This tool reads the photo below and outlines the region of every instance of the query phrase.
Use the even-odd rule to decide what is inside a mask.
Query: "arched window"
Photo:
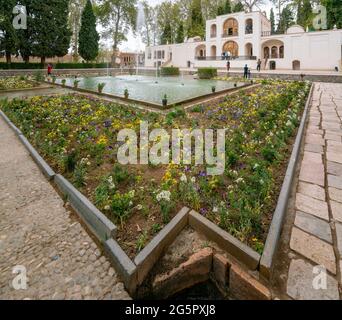
[[[213,24],[211,27],[211,35],[210,33],[211,38],[216,38],[217,34],[217,28],[216,24]]]
[[[264,59],[266,59],[270,58],[270,51],[269,47],[265,47],[264,50]]]
[[[223,35],[224,37],[233,36],[238,36],[238,28],[239,30],[238,22],[237,20],[233,18],[230,18],[226,20],[223,26]]]
[[[195,52],[195,57],[200,57],[202,58],[206,56],[206,49],[205,45],[200,45],[196,47]]]
[[[283,59],[284,57],[284,46],[280,46],[279,51],[279,58]]]
[[[235,57],[239,56],[239,47],[237,43],[233,41],[229,41],[225,43],[223,47],[223,53],[228,54],[228,56]]]
[[[271,50],[271,58],[275,59],[278,58],[278,47],[274,46],[273,46]]]
[[[211,46],[211,55],[212,57],[216,57],[217,53],[217,49],[215,45]]]
[[[245,25],[245,34],[253,34],[253,20],[251,19],[247,19]]]
[[[252,57],[253,55],[253,45],[251,43],[247,43],[245,46],[245,56]]]

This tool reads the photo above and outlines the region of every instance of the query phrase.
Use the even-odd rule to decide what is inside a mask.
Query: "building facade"
[[[256,69],[258,59],[262,61],[261,68],[265,70],[330,70],[341,69],[342,51],[342,30],[327,30],[311,32],[307,32],[299,25],[292,26],[283,34],[271,34],[271,23],[263,12],[242,12],[219,16],[215,19],[206,21],[206,40],[204,41],[198,37],[187,39],[184,43],[147,47],[145,53],[145,67],[175,66],[185,68],[211,67],[226,68],[228,59],[232,68],[241,68],[246,64],[252,69]]]

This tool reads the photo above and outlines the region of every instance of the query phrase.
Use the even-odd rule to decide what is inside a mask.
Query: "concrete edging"
[[[189,225],[197,231],[202,233],[209,239],[213,241],[218,244],[221,248],[244,264],[252,270],[257,270],[258,266],[259,266],[260,256],[258,253],[218,226],[196,212],[197,211],[192,210],[189,214]]]
[[[283,183],[278,200],[276,209],[275,210],[269,230],[263,253],[260,262],[260,274],[269,280],[271,276],[271,270],[274,262],[274,258],[279,244],[282,229],[284,220],[288,207],[288,203],[291,193],[291,189],[295,174],[296,169],[301,152],[301,148],[304,137],[306,122],[307,122],[308,112],[312,98],[314,88],[314,84],[312,84],[303,114],[300,126],[297,135],[291,156]]]
[[[171,221],[171,222],[162,229],[157,236],[153,238],[145,248],[135,257],[134,262],[137,266],[138,271],[137,280],[139,286],[142,283],[149,272],[168,246],[172,244],[172,243],[178,235],[188,224],[188,213],[190,209],[185,206]]]
[[[90,229],[95,236],[103,243],[109,239],[116,236],[117,227],[101,212],[81,193],[66,179],[62,175],[58,174],[54,176],[54,181],[58,188],[67,198],[73,208]]]

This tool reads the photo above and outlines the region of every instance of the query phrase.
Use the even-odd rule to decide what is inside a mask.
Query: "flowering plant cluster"
[[[54,169],[67,177],[102,211],[119,226],[118,240],[129,255],[133,256],[186,204],[261,253],[291,153],[292,145],[310,87],[309,83],[301,82],[267,81],[248,93],[242,92],[228,96],[224,100],[196,106],[187,112],[177,109],[166,115],[159,114],[79,95],[68,95],[49,97],[39,97],[2,103],[1,107]],[[208,176],[204,166],[178,164],[160,165],[121,165],[114,160],[120,145],[116,137],[121,129],[130,129],[139,132],[140,121],[148,121],[153,128],[162,128],[168,131],[178,128],[226,129],[226,166],[223,176]]]
[[[35,86],[33,82],[28,81],[25,77],[7,77],[3,78],[0,78],[0,91],[3,90],[23,89],[33,88]]]

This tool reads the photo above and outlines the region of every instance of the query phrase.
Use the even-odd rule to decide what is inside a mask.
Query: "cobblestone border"
[[[287,210],[293,182],[297,165],[299,159],[307,121],[309,109],[313,94],[314,84],[312,84],[303,114],[300,126],[297,135],[291,156],[278,200],[277,204],[268,233],[268,234],[264,249],[260,262],[260,266],[259,268],[261,275],[270,280],[272,266],[274,262],[274,258],[278,247],[282,230],[284,220]]]

